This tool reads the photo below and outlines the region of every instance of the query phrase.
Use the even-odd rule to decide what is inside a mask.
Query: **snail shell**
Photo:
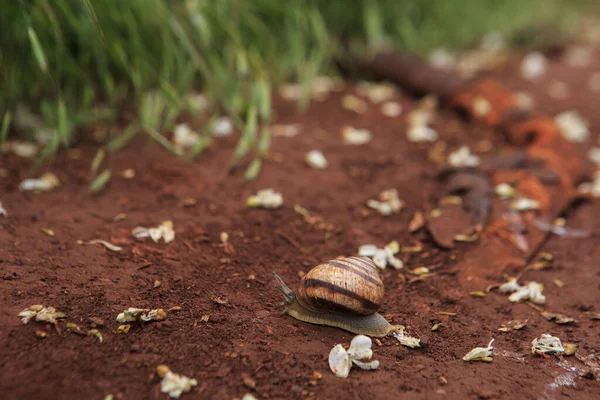
[[[319,313],[367,315],[376,313],[381,307],[384,296],[384,285],[372,260],[365,257],[348,257],[328,261],[313,268],[302,278],[297,297],[299,303],[307,309]]]

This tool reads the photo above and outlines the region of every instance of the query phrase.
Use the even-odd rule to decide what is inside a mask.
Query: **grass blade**
[[[96,175],[97,172],[105,157],[105,152],[103,149],[99,149],[96,153],[91,164],[90,171],[90,175],[92,176]]]
[[[45,73],[48,72],[48,66],[46,57],[43,50],[41,46],[37,35],[34,29],[30,26],[27,30],[30,43],[32,47],[36,60],[41,71]]]
[[[121,135],[111,140],[106,147],[109,151],[114,152],[118,151],[122,149],[136,136],[139,131],[140,127],[138,124],[133,123],[128,125],[125,129]]]
[[[111,176],[111,170],[109,169],[105,169],[102,173],[98,175],[90,185],[88,190],[92,193],[96,193],[103,189],[110,180]]]
[[[261,169],[262,163],[262,159],[258,157],[257,156],[252,162],[247,169],[245,174],[245,178],[247,181],[251,181],[255,179],[258,175]]]
[[[4,143],[6,141],[11,123],[12,118],[12,114],[8,111],[7,111],[4,116],[2,122],[2,126],[0,134],[0,144]]]

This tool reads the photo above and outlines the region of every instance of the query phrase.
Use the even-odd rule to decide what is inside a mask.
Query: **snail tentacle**
[[[277,273],[273,271],[272,274],[273,274],[275,278],[281,286],[275,286],[276,289],[280,291],[283,295],[285,299],[285,304],[290,304],[296,301],[296,295],[287,284],[283,281],[281,277],[279,277]]]

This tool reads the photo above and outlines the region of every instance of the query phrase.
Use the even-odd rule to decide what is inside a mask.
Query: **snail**
[[[372,260],[366,257],[347,257],[328,261],[313,268],[302,278],[297,295],[274,271],[274,276],[281,286],[275,286],[283,295],[285,299],[282,315],[286,314],[301,321],[319,325],[334,326],[353,333],[377,337],[382,337],[399,330],[399,327],[393,326],[382,316],[377,312],[380,308],[384,297],[384,285]]]

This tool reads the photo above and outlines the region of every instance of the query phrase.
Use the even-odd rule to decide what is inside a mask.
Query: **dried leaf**
[[[545,311],[541,313],[542,316],[549,321],[553,321],[557,323],[558,324],[569,324],[577,321],[574,320],[574,319],[563,314],[555,313]]]
[[[413,233],[419,230],[424,227],[425,223],[425,220],[422,213],[420,211],[416,211],[412,219],[409,224],[409,232]]]
[[[101,343],[103,343],[103,337],[99,330],[97,329],[92,329],[88,331],[88,335],[96,337],[99,341]]]
[[[528,320],[512,320],[502,325],[498,330],[502,332],[507,332],[513,330],[518,330],[522,329],[527,326]]]

